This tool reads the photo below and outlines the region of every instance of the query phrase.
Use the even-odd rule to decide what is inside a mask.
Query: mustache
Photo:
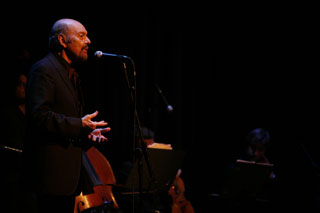
[[[82,48],[82,50],[90,48],[89,47],[89,45],[84,45]]]

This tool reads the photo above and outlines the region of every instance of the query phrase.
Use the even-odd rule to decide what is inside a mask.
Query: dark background
[[[109,57],[99,61],[93,59],[93,53],[97,50],[130,56],[135,63],[136,79],[137,108],[141,124],[155,131],[155,142],[172,144],[174,149],[186,151],[187,155],[182,167],[187,197],[196,208],[214,208],[212,193],[219,193],[222,175],[225,167],[239,157],[245,146],[244,140],[249,131],[257,127],[264,127],[270,130],[272,145],[269,151],[271,161],[275,164],[279,180],[279,203],[285,202],[284,206],[293,204],[292,199],[315,207],[318,190],[319,141],[318,136],[319,127],[317,65],[319,44],[314,13],[301,7],[289,5],[251,5],[249,10],[249,5],[229,5],[225,7],[214,5],[186,4],[174,5],[127,5],[119,4],[111,5],[107,4],[93,4],[72,10],[61,7],[50,9],[41,6],[34,9],[17,10],[13,7],[8,15],[2,15],[3,24],[2,43],[3,81],[15,70],[21,61],[19,57],[22,49],[28,49],[32,56],[30,64],[46,54],[48,33],[53,23],[60,18],[73,18],[83,23],[92,42],[89,54],[89,60],[81,74],[86,93],[88,113],[99,109],[99,119],[105,119],[113,129],[109,136],[110,142],[100,147],[116,171],[123,160],[132,157],[132,106],[121,61]],[[175,109],[169,114],[165,105],[155,86],[158,83],[169,103]],[[132,84],[133,69],[129,62],[127,70]],[[4,97],[2,103],[5,104],[6,92],[2,89]]]

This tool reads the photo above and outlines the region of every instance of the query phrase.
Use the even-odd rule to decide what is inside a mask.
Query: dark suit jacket
[[[26,166],[30,181],[29,184],[40,192],[48,194],[61,195],[69,195],[75,192],[79,180],[81,164],[81,156],[82,148],[78,144],[81,138],[81,114],[77,96],[70,80],[69,80],[67,67],[58,59],[56,55],[49,53],[48,55],[33,65],[30,71],[26,90],[27,96],[27,111],[28,127],[27,140],[25,146]]]

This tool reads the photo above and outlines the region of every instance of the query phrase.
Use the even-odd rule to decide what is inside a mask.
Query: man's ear
[[[67,44],[65,35],[60,33],[57,38],[58,38],[59,43],[65,48],[67,47]]]

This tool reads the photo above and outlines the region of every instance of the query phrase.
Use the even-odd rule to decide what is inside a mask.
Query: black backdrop
[[[186,150],[187,156],[182,168],[188,196],[196,207],[208,206],[209,194],[219,191],[221,173],[228,164],[238,157],[244,147],[244,138],[251,129],[258,127],[264,127],[270,130],[272,140],[271,159],[276,163],[285,196],[289,196],[287,200],[298,199],[309,189],[317,189],[317,185],[312,181],[315,176],[315,165],[311,165],[310,156],[314,163],[318,163],[318,116],[316,66],[316,57],[313,50],[319,46],[313,28],[312,13],[307,15],[280,8],[263,9],[257,5],[256,10],[233,7],[222,8],[216,6],[194,5],[181,5],[173,6],[161,5],[153,6],[123,5],[119,4],[83,8],[79,10],[68,11],[64,10],[50,11],[40,7],[36,9],[19,11],[13,9],[11,15],[3,17],[4,22],[3,45],[3,80],[11,71],[11,65],[15,66],[16,56],[22,48],[27,48],[31,53],[33,62],[43,56],[46,52],[48,32],[55,20],[65,17],[77,19],[85,25],[92,42],[89,61],[81,74],[87,93],[89,111],[100,110],[99,118],[109,121],[112,131],[109,136],[110,140],[107,144],[100,147],[116,169],[119,161],[129,156],[132,151],[131,139],[132,108],[121,62],[110,58],[97,62],[92,56],[95,50],[127,55],[134,59],[137,76],[137,108],[142,125],[151,128],[155,133],[155,141],[172,144],[174,148]],[[169,114],[154,85],[159,85],[168,101],[175,109]],[[290,191],[300,196],[290,197]],[[129,65],[128,72],[132,76],[132,70]]]

